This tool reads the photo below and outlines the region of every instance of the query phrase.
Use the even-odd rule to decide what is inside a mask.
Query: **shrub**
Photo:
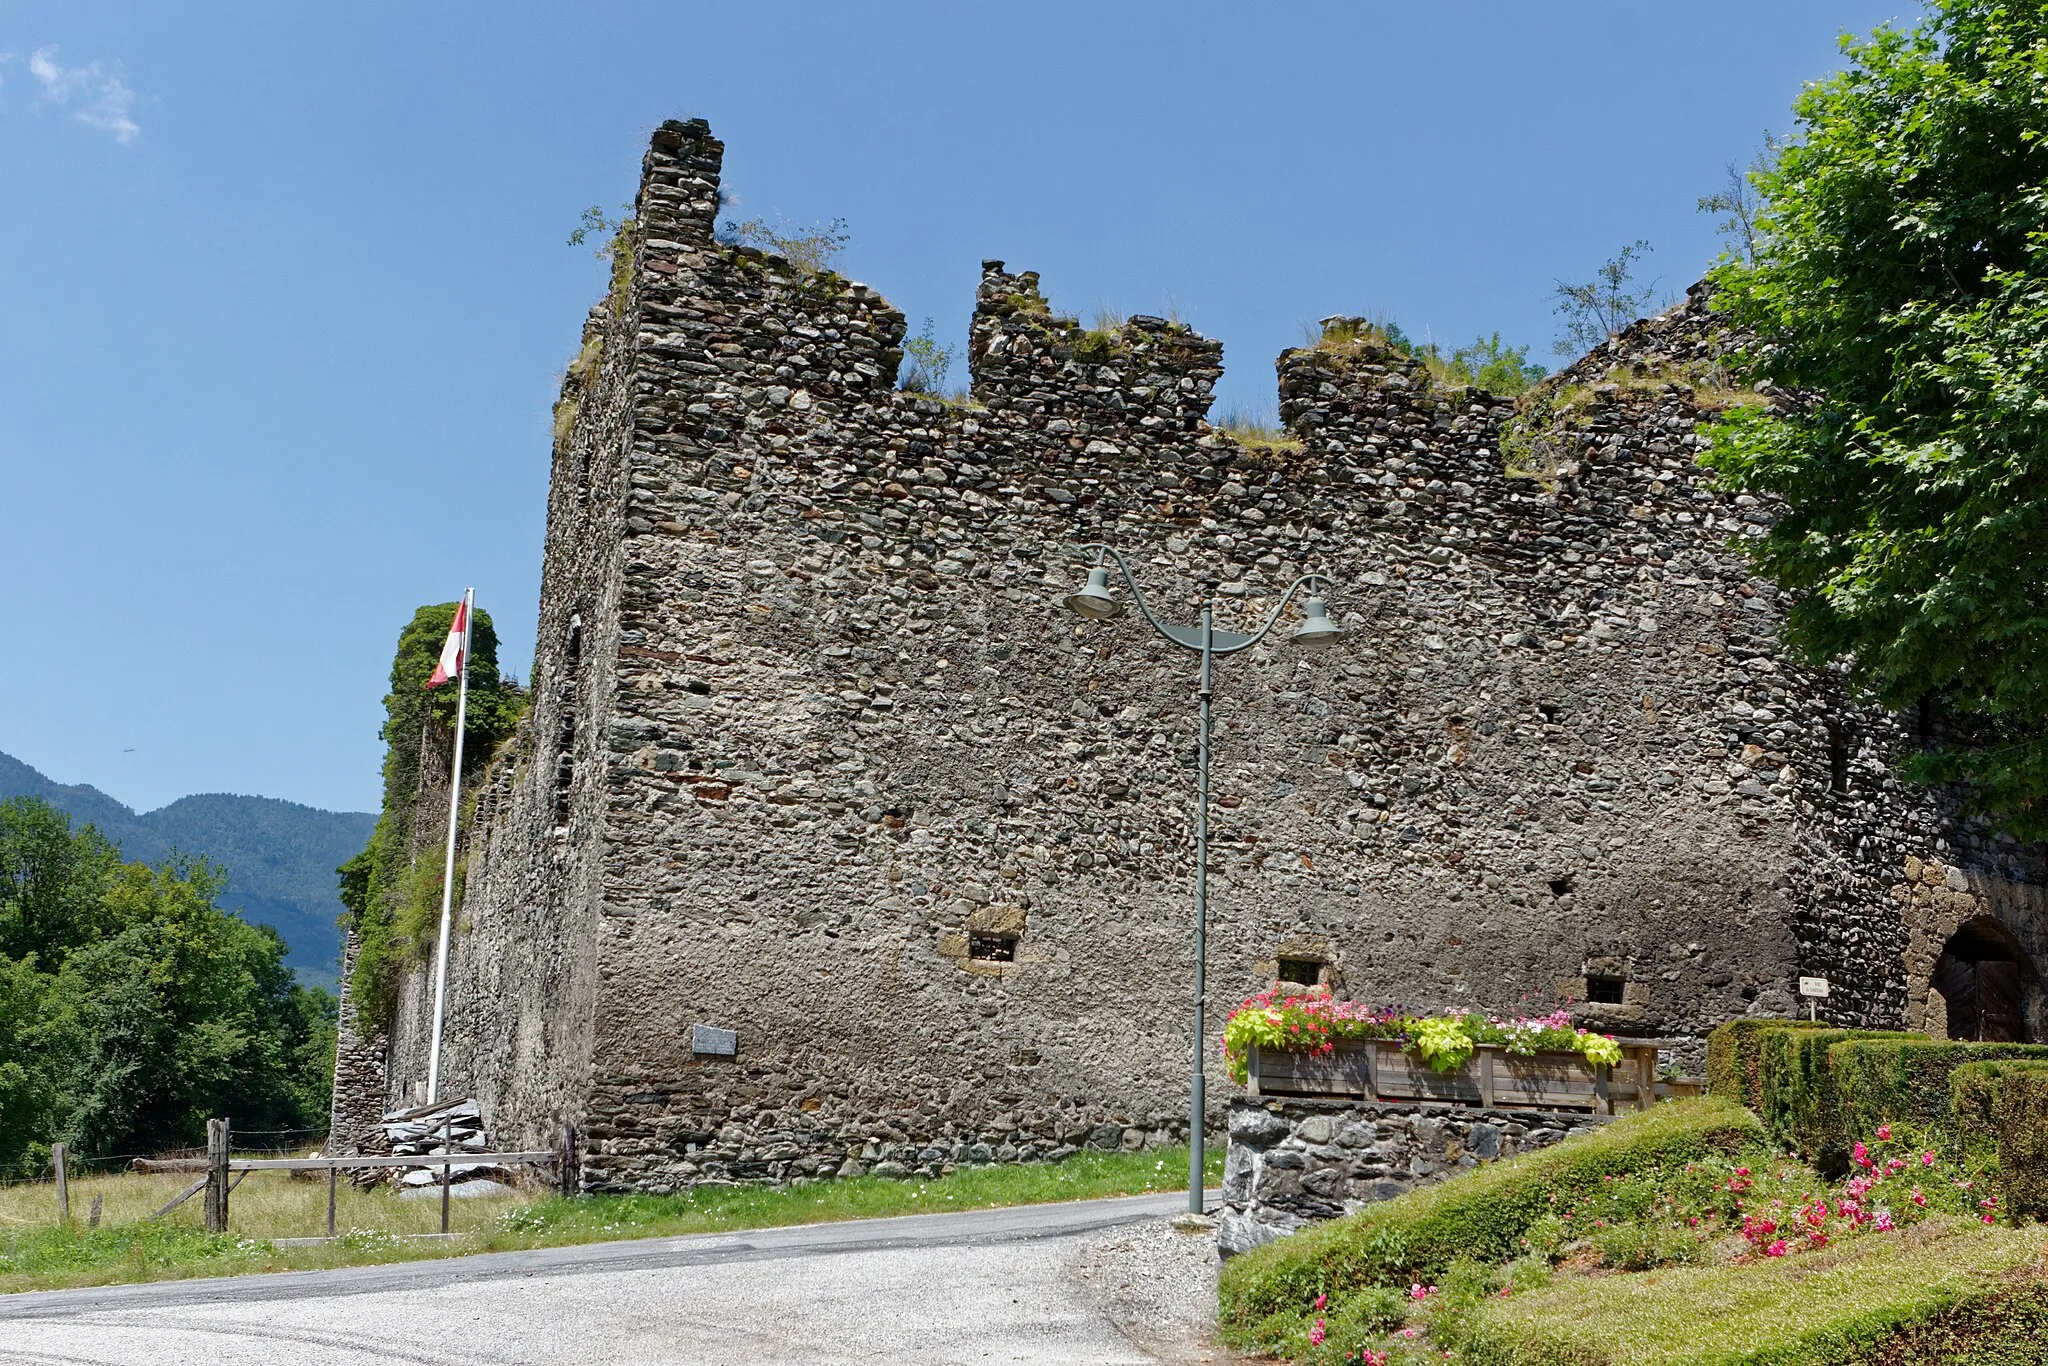
[[[1833,1081],[1841,1143],[1851,1142],[1874,1131],[1882,1123],[1901,1123],[1948,1128],[1952,1110],[1951,1075],[1960,1066],[1984,1061],[2030,1059],[2048,1062],[2048,1049],[2039,1046],[1904,1039],[1852,1040],[1828,1048],[1827,1069]]]
[[[1755,1119],[1737,1105],[1719,1099],[1671,1102],[1543,1150],[1482,1167],[1451,1182],[1431,1186],[1306,1230],[1233,1259],[1224,1267],[1219,1288],[1219,1321],[1228,1342],[1251,1347],[1286,1329],[1281,1316],[1300,1316],[1320,1293],[1342,1300],[1367,1287],[1432,1279],[1463,1259],[1503,1261],[1519,1255],[1522,1234],[1552,1210],[1552,1196],[1601,1188],[1608,1176],[1696,1160],[1714,1152],[1732,1153],[1762,1137]]]
[[[1978,1152],[1995,1151],[2002,1197],[2009,1218],[2048,1218],[2048,1061],[2030,1058],[1977,1061],[1956,1067],[1950,1076],[1953,1125],[1967,1148]]]
[[[1728,1021],[1711,1032],[1708,1037],[1706,1070],[1709,1094],[1736,1101],[1761,1114],[1763,1109],[1759,1064],[1762,1039],[1767,1032],[1779,1030],[1824,1029],[1830,1026],[1812,1022],[1746,1018]]]
[[[1771,1030],[1761,1037],[1759,1071],[1763,1122],[1777,1140],[1801,1154],[1827,1174],[1838,1175],[1847,1163],[1848,1142],[1841,1127],[1834,1083],[1828,1066],[1829,1048],[1848,1040],[1895,1039],[1931,1042],[1924,1036],[1891,1031],[1865,1031],[1837,1029]]]

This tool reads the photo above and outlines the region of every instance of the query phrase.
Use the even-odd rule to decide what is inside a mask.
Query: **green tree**
[[[108,917],[100,898],[105,880],[119,861],[118,851],[90,825],[75,834],[66,815],[39,799],[13,798],[0,803],[0,955],[18,958],[32,955],[55,967],[73,945],[93,938],[107,929]]]
[[[1713,274],[1719,305],[1757,339],[1741,359],[1746,374],[1782,397],[1769,408],[1732,408],[1718,427],[1708,459],[1732,487],[1774,496],[1781,511],[1751,551],[1761,570],[1795,592],[1785,642],[1812,664],[1843,662],[1858,692],[1891,707],[1934,706],[1950,723],[1940,746],[1908,760],[1908,772],[1927,781],[1968,780],[1980,806],[2026,837],[2048,837],[2048,189],[2048,10],[2040,6],[1937,0],[1917,27],[1844,42],[1848,68],[1800,95],[1797,134],[1752,180],[1765,202],[1755,221],[1755,260],[1726,260]]]
[[[1635,270],[1642,257],[1652,249],[1647,241],[1639,240],[1627,246],[1598,269],[1593,280],[1575,285],[1557,280],[1554,291],[1557,301],[1554,311],[1563,319],[1564,335],[1553,344],[1555,353],[1572,358],[1601,344],[1641,316],[1654,294],[1654,284],[1634,287]]]
[[[273,929],[245,923],[217,906],[225,874],[201,861],[173,859],[158,867],[117,861],[91,826],[72,832],[65,817],[38,800],[0,802],[0,887],[64,888],[61,897],[22,898],[35,906],[36,947],[17,953],[18,941],[0,953],[0,1171],[20,1172],[46,1161],[49,1143],[63,1138],[83,1155],[154,1150],[198,1142],[208,1116],[227,1115],[242,1129],[307,1129],[323,1122],[331,1074],[334,1001],[325,993],[298,986],[284,962],[286,945]]]
[[[954,348],[941,345],[936,339],[933,321],[927,316],[918,335],[904,339],[903,347],[905,364],[898,386],[906,392],[934,395],[942,394],[955,356]]]
[[[1514,347],[1506,345],[1498,331],[1454,351],[1448,364],[1454,375],[1493,394],[1510,397],[1523,393],[1546,375],[1545,367],[1528,361],[1528,346]]]
[[[348,924],[358,936],[358,955],[350,988],[361,1016],[371,1028],[387,1025],[403,973],[422,960],[437,923],[443,863],[440,841],[444,836],[445,758],[432,768],[422,767],[425,756],[451,753],[457,700],[456,687],[426,688],[458,606],[453,602],[421,607],[400,634],[391,670],[382,737],[386,743],[383,809],[366,849],[337,869]],[[500,676],[497,660],[498,641],[488,612],[475,612],[471,635],[464,769],[465,786],[480,778],[498,744],[513,733],[526,705],[526,693]],[[462,867],[457,865],[458,898]]]

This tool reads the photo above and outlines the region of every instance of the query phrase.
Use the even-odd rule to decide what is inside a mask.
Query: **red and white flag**
[[[466,601],[459,604],[435,671],[427,682],[426,687],[433,688],[460,676],[466,662],[464,656],[468,622],[468,605]]]

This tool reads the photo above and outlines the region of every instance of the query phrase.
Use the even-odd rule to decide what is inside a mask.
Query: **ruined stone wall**
[[[627,514],[639,316],[632,272],[621,269],[611,293],[590,314],[557,408],[531,710],[478,789],[462,842],[463,894],[450,960],[441,1094],[478,1098],[489,1142],[503,1148],[552,1148],[563,1125],[580,1126],[587,1106],[599,971],[595,923],[604,911],[602,873],[607,813],[608,728],[616,676],[606,664],[622,652],[619,604],[627,570]],[[415,1105],[423,1099],[432,1024],[431,963],[406,980],[394,1021],[385,1105]]]
[[[2026,882],[2017,851],[1957,841],[1938,808],[1884,776],[1896,725],[1854,715],[1775,657],[1776,591],[1748,580],[1726,543],[1767,511],[1711,491],[1694,463],[1712,394],[1685,378],[1704,353],[1701,302],[1637,327],[1563,377],[1547,478],[1503,474],[1504,399],[1432,385],[1419,363],[1360,336],[1281,356],[1282,415],[1299,442],[1252,450],[1205,425],[1221,347],[1159,318],[1092,334],[1053,313],[1033,277],[986,262],[970,335],[971,397],[946,401],[895,391],[904,319],[873,290],[714,238],[721,146],[700,123],[664,125],[648,153],[631,268],[593,324],[602,352],[567,388],[578,405],[554,468],[534,717],[471,890],[458,991],[534,1023],[489,1025],[458,1046],[474,1088],[525,1114],[558,1105],[587,1131],[586,1185],[668,1187],[707,1177],[790,1178],[889,1162],[905,1168],[1183,1137],[1189,1015],[1193,661],[1135,619],[1084,625],[1060,610],[1099,538],[1125,550],[1159,611],[1186,622],[1203,581],[1220,583],[1226,630],[1260,622],[1296,574],[1326,572],[1352,645],[1313,656],[1274,641],[1221,662],[1216,710],[1210,1020],[1270,980],[1279,955],[1316,958],[1347,995],[1419,1008],[1546,1006],[1602,977],[1625,979],[1624,1000],[1580,1010],[1597,1027],[1695,1038],[1729,1015],[1789,1013],[1799,972],[1827,972],[1841,1019],[1894,1023],[1907,1005],[1898,885],[1905,856],[1985,861]],[[694,1053],[694,1024],[738,1030],[736,1058]],[[553,1031],[547,1066],[512,1062],[533,1030]],[[398,1040],[393,1076],[424,1070],[416,1043]],[[1011,936],[1011,962],[975,954]]]

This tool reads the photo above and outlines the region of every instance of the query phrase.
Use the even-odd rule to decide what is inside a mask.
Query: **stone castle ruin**
[[[714,237],[723,146],[694,121],[656,132],[612,293],[591,313],[557,413],[532,713],[480,794],[450,975],[447,1094],[476,1096],[495,1144],[547,1147],[564,1123],[578,1130],[586,1189],[670,1189],[693,1181],[915,1170],[1184,1139],[1191,980],[1191,661],[1135,623],[1080,623],[1059,605],[1085,573],[1084,542],[1117,543],[1164,609],[1188,620],[1205,580],[1222,585],[1225,629],[1258,620],[1297,573],[1325,572],[1349,647],[1310,655],[1275,639],[1218,667],[1209,1018],[1282,976],[1418,1009],[1542,1010],[1567,997],[1583,1022],[1612,1032],[1693,1039],[1731,1015],[1791,1015],[1800,974],[1830,978],[1832,1020],[2048,1038],[2048,927],[2039,854],[1974,826],[1891,774],[1912,722],[1846,705],[1832,683],[1782,663],[1772,643],[1783,602],[1728,547],[1765,509],[1709,489],[1696,463],[1713,354],[1703,298],[1637,325],[1550,383],[1547,476],[1505,474],[1512,402],[1434,383],[1419,362],[1344,328],[1277,361],[1285,444],[1251,448],[1206,423],[1222,346],[1157,317],[1092,334],[1049,309],[1035,276],[986,261],[971,323],[969,399],[897,391],[905,318],[874,291]],[[418,1099],[432,1003],[424,971],[407,984],[389,1037],[345,1038],[336,1126]]]

